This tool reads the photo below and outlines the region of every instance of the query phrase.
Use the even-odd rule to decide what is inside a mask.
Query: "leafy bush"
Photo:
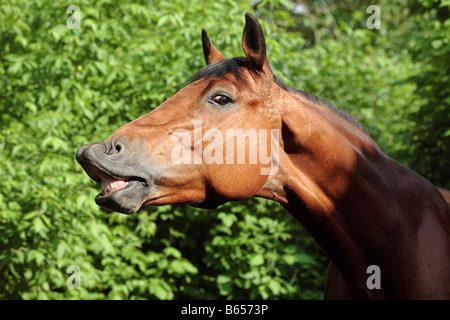
[[[293,15],[291,2],[283,0],[247,1],[189,1],[139,1],[132,3],[124,1],[77,1],[81,11],[81,29],[67,29],[67,1],[10,1],[0,4],[0,112],[1,116],[0,145],[0,274],[2,281],[0,299],[222,299],[314,299],[321,298],[327,259],[306,231],[277,204],[257,199],[226,204],[215,210],[205,211],[186,206],[167,206],[147,208],[129,217],[98,208],[93,199],[100,189],[85,174],[74,158],[77,148],[84,144],[104,140],[118,127],[150,111],[172,95],[203,65],[200,30],[206,27],[217,47],[228,57],[243,55],[240,42],[245,12],[250,11],[260,16],[268,44],[269,59],[276,72],[290,85],[316,93],[355,115],[378,140],[383,148],[400,161],[410,162],[406,127],[420,119],[405,120],[410,114],[419,110],[422,102],[414,92],[416,85],[406,81],[417,67],[408,50],[393,46],[388,32],[366,30],[365,4],[356,2],[353,8],[333,2],[328,6],[321,1],[312,1],[308,16]],[[81,271],[81,289],[67,289],[69,265],[78,265]],[[397,18],[395,36],[400,37],[408,33],[411,24]],[[399,17],[402,7],[382,0],[391,17]]]
[[[411,167],[438,185],[450,188],[450,129],[450,88],[448,84],[450,79],[450,3],[446,1],[434,1],[420,1],[420,5],[415,8],[423,18],[417,20],[417,24],[411,35],[414,45],[411,49],[412,57],[421,67],[409,80],[417,85],[417,93],[424,102],[418,110],[409,116],[415,125],[409,133],[409,139],[412,143],[411,154]]]

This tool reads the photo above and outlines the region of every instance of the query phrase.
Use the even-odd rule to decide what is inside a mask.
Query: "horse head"
[[[245,14],[246,21],[241,43],[246,57],[225,59],[212,43],[206,31],[202,30],[203,52],[207,65],[183,88],[153,111],[121,127],[103,142],[81,146],[75,157],[90,177],[102,185],[102,192],[96,198],[97,204],[121,213],[134,213],[143,205],[156,205],[186,203],[210,209],[230,200],[243,199],[257,195],[273,170],[272,154],[278,146],[273,140],[279,129],[273,104],[276,97],[278,87],[274,85],[272,71],[267,60],[265,39],[259,22],[250,14]]]

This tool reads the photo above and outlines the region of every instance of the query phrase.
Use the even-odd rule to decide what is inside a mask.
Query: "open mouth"
[[[129,214],[137,211],[142,205],[149,193],[149,186],[147,180],[134,174],[118,174],[119,170],[121,172],[126,170],[120,170],[117,164],[111,170],[107,170],[96,161],[84,158],[81,155],[78,160],[91,179],[101,184],[101,192],[96,196],[95,200],[97,204],[108,209],[122,213]]]
[[[125,188],[129,183],[129,181],[125,180],[106,179],[102,179],[101,186],[102,194],[103,196],[107,196],[112,193],[118,190]]]
[[[126,178],[117,176],[113,176],[101,168],[91,163],[83,163],[83,167],[88,175],[95,181],[101,184],[101,193],[97,197],[105,198],[124,189],[135,186],[138,183],[145,184],[145,180],[137,177],[128,177]]]

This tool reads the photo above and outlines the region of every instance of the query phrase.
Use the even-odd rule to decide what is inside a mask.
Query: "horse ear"
[[[210,39],[205,29],[202,29],[202,41],[203,49],[205,60],[207,65],[220,61],[225,60],[225,57],[215,48]]]
[[[258,72],[265,72],[272,73],[269,65],[267,60],[266,49],[266,44],[262,28],[260,24],[256,18],[249,13],[245,13],[245,19],[246,21],[243,33],[242,42],[243,49],[251,68]]]

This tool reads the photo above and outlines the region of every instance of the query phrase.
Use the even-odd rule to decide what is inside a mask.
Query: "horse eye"
[[[232,101],[229,97],[222,95],[216,95],[211,101],[216,104],[221,106],[225,106],[230,104]]]

